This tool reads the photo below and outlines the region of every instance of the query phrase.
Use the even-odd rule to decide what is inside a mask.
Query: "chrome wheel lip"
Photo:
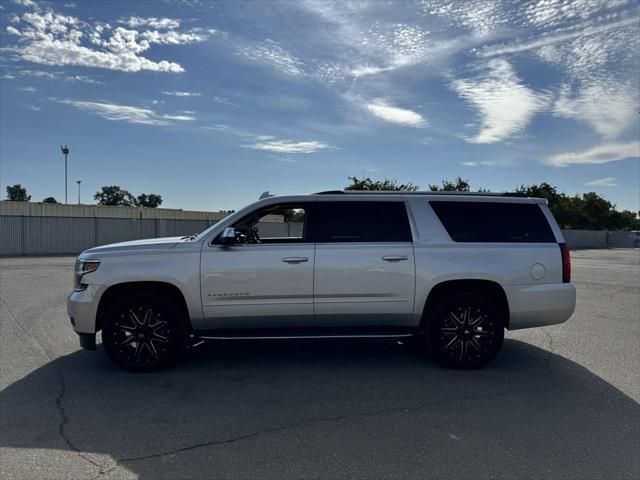
[[[494,321],[480,307],[462,306],[446,313],[445,317],[442,321],[439,332],[441,349],[450,357],[461,362],[472,362],[481,361],[492,354],[496,333],[494,329]]]
[[[139,305],[123,310],[119,316],[119,320],[115,322],[113,332],[113,340],[119,356],[129,363],[136,365],[151,365],[160,361],[168,354],[170,342],[169,336],[169,322],[163,319],[161,313],[155,313],[151,305]]]

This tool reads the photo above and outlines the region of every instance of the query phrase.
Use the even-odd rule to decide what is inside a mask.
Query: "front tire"
[[[467,293],[459,293],[447,296],[437,304],[428,317],[427,340],[430,352],[442,363],[447,367],[466,369],[480,368],[495,358],[504,342],[504,319],[499,309],[487,298],[477,294]]]
[[[103,325],[102,340],[107,355],[118,365],[128,370],[137,371],[149,371],[172,366],[180,357],[184,349],[186,335],[184,320],[176,304],[170,300],[154,294],[132,294],[115,301],[108,311]]]

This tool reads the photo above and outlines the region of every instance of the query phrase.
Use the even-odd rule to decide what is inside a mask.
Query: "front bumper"
[[[513,330],[518,329],[551,325],[563,323],[570,318],[574,311],[576,300],[576,289],[572,283],[559,283],[557,284],[525,285],[517,285],[505,287],[505,291],[509,305],[510,313],[509,329]]]
[[[67,312],[70,318],[73,329],[80,334],[95,334],[97,330],[96,325],[97,310],[100,297],[102,290],[99,286],[93,285],[89,285],[88,289],[81,291],[75,291],[70,294],[67,299]]]

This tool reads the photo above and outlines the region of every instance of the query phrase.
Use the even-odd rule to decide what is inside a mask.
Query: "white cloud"
[[[566,86],[562,89],[553,109],[554,115],[566,118],[572,118],[588,124],[605,138],[614,138],[620,135],[636,121],[640,95],[638,91],[638,86],[630,83],[622,83],[612,79],[602,79],[582,87],[577,94],[573,95],[570,88]]]
[[[406,126],[420,128],[425,127],[427,123],[423,116],[418,113],[411,110],[397,107],[390,104],[385,99],[375,99],[374,101],[365,105],[365,108],[371,113],[377,117],[388,122]]]
[[[496,163],[492,161],[465,161],[460,163],[462,164],[462,165],[471,167],[484,166],[492,166],[496,165]]]
[[[425,14],[441,17],[453,25],[464,27],[478,36],[484,36],[488,34],[492,31],[506,24],[511,20],[510,17],[501,6],[500,2],[495,1],[477,0],[452,1],[432,0],[422,0],[419,4]]]
[[[174,96],[181,97],[196,97],[201,96],[201,93],[197,92],[185,91],[162,91],[161,93],[164,95]]]
[[[34,87],[30,86],[25,86],[27,87],[22,87],[18,88],[18,90],[26,92],[30,92],[33,93],[37,91],[38,90]]]
[[[91,77],[84,75],[71,75],[73,76],[68,76],[64,78],[64,81],[67,81],[73,83],[77,83],[98,84],[104,84],[104,82],[97,80],[96,80]]]
[[[84,75],[65,75],[64,72],[58,71],[51,72],[39,70],[22,69],[24,70],[17,70],[8,76],[13,79],[18,77],[25,78],[32,78],[63,81],[73,83],[103,84],[105,83],[90,76]],[[6,76],[2,78],[8,78]]]
[[[145,18],[137,16],[132,16],[126,19],[119,19],[117,23],[125,24],[131,28],[142,27],[149,27],[159,29],[175,29],[180,27],[181,22],[177,19],[163,18],[151,17]]]
[[[196,117],[185,115],[173,115],[159,114],[150,109],[110,103],[73,100],[60,100],[61,103],[67,104],[79,109],[98,115],[108,120],[119,121],[123,121],[136,124],[157,125],[168,125],[175,121],[193,121]]]
[[[524,129],[534,114],[544,108],[546,104],[546,100],[522,84],[509,63],[501,58],[488,61],[487,72],[471,79],[453,81],[452,87],[460,96],[478,109],[482,118],[479,134],[466,139],[470,142],[475,143],[494,143],[505,139],[518,133]]]
[[[73,65],[131,72],[147,71],[178,73],[184,71],[183,67],[177,63],[165,60],[154,61],[140,55],[150,49],[152,44],[173,45],[190,44],[206,40],[210,34],[194,29],[183,32],[172,30],[139,30],[120,27],[112,28],[109,24],[97,22],[91,23],[82,21],[75,17],[58,14],[52,11],[34,11],[24,13],[13,26],[8,26],[6,32],[18,38],[16,42],[5,47],[5,51],[12,52],[25,61],[56,66]],[[159,21],[168,19],[154,19]]]
[[[618,183],[614,182],[616,181],[616,177],[607,177],[605,178],[593,180],[584,184],[587,186],[607,187],[618,186]]]
[[[482,57],[492,57],[520,53],[538,49],[547,46],[572,40],[580,37],[584,37],[628,26],[636,25],[639,21],[637,17],[632,17],[601,25],[595,26],[588,26],[574,31],[555,33],[539,37],[529,41],[515,43],[508,45],[501,45],[485,47],[478,53]]]
[[[585,20],[591,17],[604,16],[606,10],[610,10],[615,9],[629,3],[634,0],[544,0],[536,2],[532,2],[527,5],[523,13],[529,23],[538,27],[557,27],[568,21]]]
[[[244,56],[253,60],[270,64],[279,70],[289,75],[295,76],[303,74],[303,64],[301,60],[285,50],[272,40],[267,40],[266,42],[248,47],[246,47],[240,51]]]
[[[610,143],[604,144],[579,152],[570,152],[557,154],[553,155],[542,161],[543,163],[558,167],[566,167],[573,164],[602,164],[640,156],[640,142],[636,141],[627,143]]]
[[[251,144],[244,145],[245,147],[253,149],[269,151],[279,153],[286,153],[290,154],[301,153],[306,154],[316,152],[320,150],[330,148],[328,144],[318,141],[301,141],[297,142],[292,140],[276,140],[269,136],[257,136],[255,140],[264,140]]]
[[[326,40],[323,44],[323,57],[329,56],[333,57],[333,61],[325,61],[311,66],[307,69],[312,76],[328,83],[375,75],[422,63],[433,56],[434,45],[429,39],[429,31],[415,22],[407,23],[383,20],[389,15],[388,6],[381,2],[344,2],[307,1],[296,4],[322,21],[322,38]]]

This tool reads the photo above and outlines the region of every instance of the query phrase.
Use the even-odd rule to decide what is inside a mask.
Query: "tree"
[[[522,185],[515,189],[515,193],[524,196],[543,198],[547,199],[549,207],[561,228],[574,229],[617,230],[632,230],[640,228],[640,222],[634,212],[626,211],[618,212],[613,204],[594,192],[571,196],[558,191],[556,187],[545,182],[538,185]]]
[[[468,180],[457,177],[456,181],[444,180],[443,179],[441,187],[435,184],[429,184],[429,191],[443,191],[452,192],[456,191],[463,192],[470,192],[470,185]]]
[[[28,196],[26,188],[21,186],[21,184],[14,184],[16,185],[6,187],[7,195],[7,200],[12,201],[21,201],[26,202],[30,201],[31,197],[29,194]]]
[[[347,177],[352,183],[345,188],[345,190],[383,191],[417,191],[420,187],[412,183],[402,184],[398,184],[397,180],[393,179],[385,179],[381,181],[375,181],[368,177],[361,179],[355,177]]]
[[[54,197],[47,197],[42,200],[42,203],[52,203],[54,204],[59,203]]]
[[[98,201],[98,205],[113,206],[135,206],[135,198],[128,191],[123,189],[118,186],[103,186],[100,191],[96,192],[94,199]]]
[[[161,205],[162,201],[161,195],[155,194],[148,194],[142,193],[136,197],[135,201],[135,205],[140,207],[155,208]]]

